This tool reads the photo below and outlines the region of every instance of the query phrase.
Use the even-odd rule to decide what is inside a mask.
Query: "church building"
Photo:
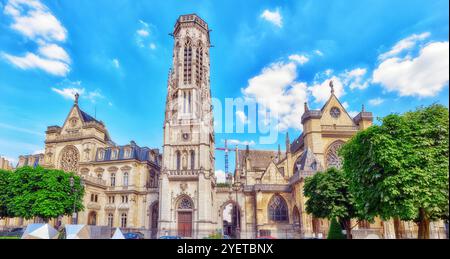
[[[303,190],[305,178],[332,167],[340,168],[343,163],[337,152],[356,133],[371,126],[373,122],[373,114],[363,107],[358,115],[352,118],[335,94],[333,82],[330,82],[330,98],[320,110],[311,110],[306,102],[304,115],[297,122],[302,125],[303,131],[293,142],[287,134],[284,151],[253,150],[248,147],[236,150],[235,173],[227,185],[217,183],[215,172],[215,145],[214,122],[210,81],[210,29],[205,21],[195,14],[181,15],[176,23],[172,34],[174,41],[172,66],[167,86],[162,153],[157,149],[139,146],[133,141],[126,145],[116,145],[112,140],[104,123],[84,112],[78,102],[78,95],[62,126],[49,126],[46,132],[45,153],[20,157],[18,166],[40,166],[74,172],[82,177],[86,191],[83,199],[85,210],[77,213],[75,218],[63,217],[53,220],[55,225],[74,223],[100,226],[119,227],[124,231],[141,231],[148,238],[167,236],[202,239],[219,232],[233,238],[250,239],[269,236],[282,239],[315,238],[325,238],[329,228],[329,220],[314,218],[306,212]],[[353,222],[357,227],[352,231],[354,238],[417,238],[417,227],[413,222],[387,221],[378,219],[374,222]],[[431,227],[431,238],[446,238],[443,222],[432,222]],[[1,225],[22,226],[32,222],[19,219],[0,220]]]

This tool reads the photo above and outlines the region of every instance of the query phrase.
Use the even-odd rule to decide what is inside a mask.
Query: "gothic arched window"
[[[178,150],[176,153],[176,166],[177,170],[180,170],[181,168],[181,154]]]
[[[268,210],[269,216],[269,220],[277,222],[287,222],[288,220],[288,207],[286,201],[279,195],[274,195],[269,203]]]
[[[201,42],[199,42],[198,47],[196,51],[196,82],[199,86],[202,81],[203,79],[204,70],[203,72],[203,47]]]
[[[195,168],[195,151],[191,151],[191,170],[194,170]]]
[[[184,50],[184,83],[187,84],[192,82],[192,46],[191,41],[188,37]]]
[[[327,168],[336,167],[334,168],[341,169],[342,167],[342,160],[340,156],[338,154],[339,151],[342,147],[344,143],[343,141],[336,141],[330,145],[326,154],[326,160]]]
[[[184,197],[179,201],[178,206],[177,208],[181,210],[191,210],[193,209],[193,205],[191,199],[188,198],[188,197]]]

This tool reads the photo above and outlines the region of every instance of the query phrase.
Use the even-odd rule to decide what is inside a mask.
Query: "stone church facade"
[[[234,238],[250,239],[263,236],[270,236],[278,238],[325,238],[330,224],[324,219],[316,219],[306,213],[303,187],[305,178],[331,167],[340,167],[342,162],[337,153],[340,147],[359,131],[371,127],[374,116],[363,108],[356,117],[351,117],[336,96],[332,85],[329,99],[321,110],[311,110],[305,102],[305,112],[299,120],[303,127],[303,133],[293,141],[286,135],[285,151],[252,150],[248,147],[241,150],[236,148],[235,175],[229,177],[228,185],[218,184],[215,175],[215,141],[210,82],[210,31],[206,22],[196,15],[181,15],[176,23],[173,34],[174,42],[172,67],[168,81],[162,154],[158,150],[139,146],[131,140],[130,145],[118,146],[112,141],[104,124],[81,110],[78,103],[78,95],[62,127],[52,126],[46,131],[45,154],[19,157],[19,166],[40,166],[75,172],[83,178],[86,189],[84,200],[85,210],[77,214],[76,221],[80,224],[119,227],[125,230],[140,230],[149,238],[171,235],[189,238],[204,238],[219,231]],[[376,220],[376,223],[362,222],[352,222],[357,226],[353,232],[354,238],[412,238],[417,235],[417,228],[414,223]],[[431,238],[446,238],[443,222],[431,223]],[[9,219],[0,223],[12,226],[27,225],[22,219]],[[73,223],[72,217],[64,217],[53,221],[55,225]]]

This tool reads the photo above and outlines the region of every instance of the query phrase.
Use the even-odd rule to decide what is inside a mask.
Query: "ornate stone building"
[[[78,223],[85,224],[139,229],[150,237],[177,235],[188,238],[202,238],[220,231],[235,238],[254,238],[260,236],[273,236],[279,238],[324,238],[328,231],[328,220],[316,219],[305,213],[304,179],[330,167],[341,167],[342,163],[338,153],[339,148],[359,131],[371,127],[374,115],[364,109],[355,117],[350,116],[336,96],[332,85],[329,99],[321,110],[311,110],[305,104],[305,112],[299,120],[303,127],[303,133],[292,142],[286,135],[285,151],[252,150],[248,147],[243,150],[236,149],[235,175],[227,177],[229,186],[216,184],[215,169],[215,148],[210,81],[210,41],[208,25],[197,14],[179,16],[174,29],[173,63],[168,82],[164,126],[163,157],[157,149],[142,148],[132,141],[129,145],[118,146],[112,142],[104,124],[82,111],[78,104],[78,96],[62,127],[56,126],[48,127],[45,145],[45,154],[19,157],[19,166],[41,166],[77,172],[84,180],[86,187],[84,202],[86,209],[78,214]],[[360,222],[353,232],[354,238],[412,238],[417,235],[417,228],[414,223],[393,221],[385,222],[378,220],[374,223]],[[446,238],[443,223],[432,223],[431,234],[433,238]],[[22,225],[28,223],[12,218],[8,225]],[[62,223],[70,223],[71,218],[62,218]]]
[[[162,157],[158,150],[139,146],[133,141],[124,146],[118,146],[112,141],[104,124],[81,110],[78,104],[78,95],[76,95],[75,102],[62,127],[56,126],[51,126],[46,130],[45,154],[22,156],[19,159],[18,167],[28,166],[35,167],[39,165],[48,168],[60,169],[69,172],[75,172],[82,177],[85,188],[85,195],[83,199],[84,211],[79,212],[76,218],[65,217],[53,221],[53,225],[68,224],[75,222],[82,224],[116,227],[127,229],[146,229],[148,235],[156,236],[157,229],[159,177]],[[9,219],[9,225],[21,225],[31,223],[18,219]]]
[[[163,168],[161,172],[160,207],[160,235],[177,232],[181,236],[200,238],[208,235],[216,228],[215,211],[215,187],[216,183],[214,166],[215,160],[214,156],[215,142],[214,138],[210,81],[210,59],[209,50],[211,45],[208,26],[202,19],[195,15],[184,15],[179,18],[175,26],[173,35],[175,42],[173,52],[173,64],[169,78],[164,127],[163,160]]]
[[[0,157],[0,170],[11,170],[13,167],[10,161],[9,162],[6,158]]]

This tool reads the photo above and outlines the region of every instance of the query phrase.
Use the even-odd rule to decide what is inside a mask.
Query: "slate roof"
[[[290,151],[291,153],[295,153],[300,150],[301,150],[304,145],[304,138],[303,134],[301,135],[295,140],[294,141],[291,145],[290,147]]]
[[[91,116],[85,112],[80,109],[79,110],[80,112],[83,120],[86,122],[96,122],[100,124],[104,124],[102,123]]]
[[[112,161],[128,160],[133,159],[143,162],[151,162],[157,165],[160,163],[159,158],[160,154],[158,149],[151,149],[147,147],[140,147],[133,142],[130,145],[111,147],[105,149],[104,159],[99,159],[99,154],[100,150],[97,150],[96,160],[97,162]],[[112,157],[112,152],[117,149],[119,149],[118,158],[114,159]],[[130,157],[125,157],[125,148],[131,148],[131,153]],[[156,159],[156,161],[152,159],[150,155],[150,150],[154,152]]]
[[[247,150],[239,150],[238,158],[240,162],[240,165],[243,166],[246,158],[249,158],[250,162],[252,168],[266,169],[270,162],[278,159],[278,151],[253,150],[249,150],[247,153]],[[284,158],[283,155],[282,156],[279,160],[281,160]]]

